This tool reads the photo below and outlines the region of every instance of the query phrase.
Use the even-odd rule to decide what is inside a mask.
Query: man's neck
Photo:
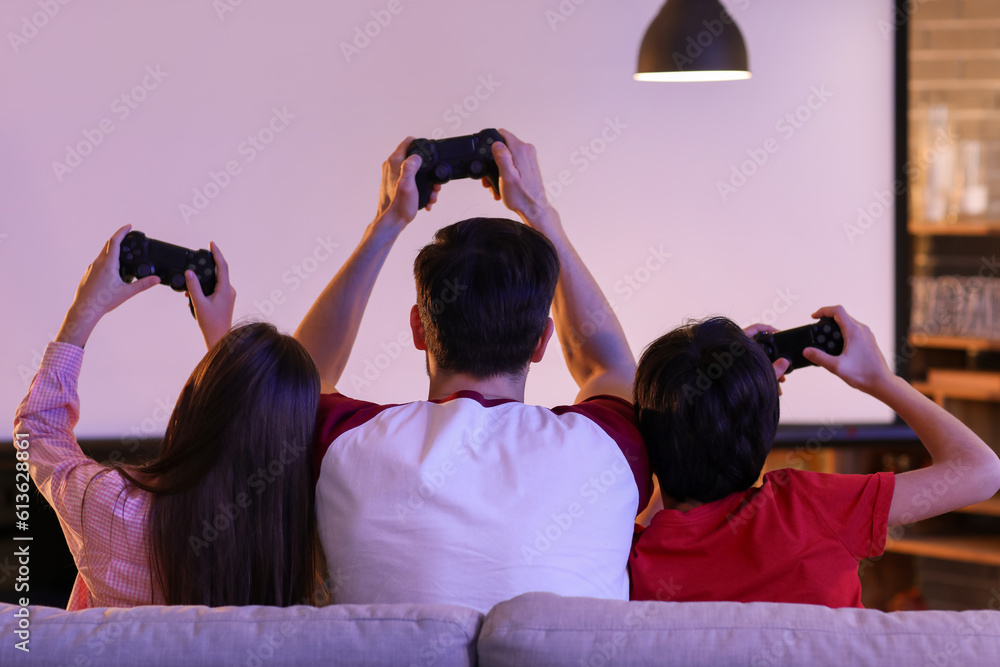
[[[438,400],[446,398],[459,391],[472,391],[480,394],[487,399],[506,399],[523,402],[526,379],[526,375],[506,376],[499,376],[486,379],[479,379],[463,374],[451,374],[431,369],[428,400]]]

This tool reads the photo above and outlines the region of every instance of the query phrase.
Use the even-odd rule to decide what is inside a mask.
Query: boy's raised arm
[[[1000,460],[992,449],[959,420],[891,372],[880,352],[870,330],[849,316],[841,306],[822,308],[812,317],[833,316],[844,333],[845,347],[843,353],[835,357],[814,349],[807,349],[804,354],[810,360],[838,375],[851,386],[872,395],[895,411],[913,430],[931,455],[933,464],[925,468],[897,474],[888,520],[889,526],[907,524],[938,515],[985,500],[995,494],[1000,486]]]

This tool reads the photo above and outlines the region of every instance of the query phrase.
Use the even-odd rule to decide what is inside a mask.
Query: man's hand
[[[418,211],[419,196],[415,180],[415,176],[423,159],[418,155],[406,156],[406,152],[414,137],[407,137],[393,152],[383,164],[377,218],[389,213],[403,223],[409,223],[414,219]],[[426,209],[430,210],[437,200],[441,185],[435,185]]]
[[[97,323],[101,318],[133,296],[159,283],[159,277],[151,276],[126,284],[121,278],[119,257],[121,241],[131,229],[131,225],[126,225],[118,230],[105,245],[99,255],[87,269],[78,287],[74,298],[55,340],[73,344],[83,348]]]
[[[231,328],[236,295],[235,291],[230,282],[228,265],[217,245],[213,242],[210,246],[216,265],[216,285],[212,295],[204,296],[201,285],[193,271],[185,271],[187,294],[191,299],[196,319],[204,337],[207,346],[210,350]]]
[[[842,306],[823,307],[811,315],[815,318],[824,317],[833,317],[841,329],[844,339],[844,350],[839,356],[833,356],[814,348],[806,348],[802,354],[805,358],[834,373],[852,387],[870,393],[878,390],[886,381],[895,377],[880,351],[870,329],[850,316]]]
[[[495,199],[500,200],[512,211],[516,213],[529,224],[535,222],[548,211],[549,207],[535,147],[518,139],[514,134],[504,129],[499,129],[505,143],[496,142],[492,146],[493,155],[499,169],[499,193],[493,192]],[[485,187],[490,188],[489,182],[484,179],[483,183]]]
[[[775,375],[779,383],[785,382],[787,370],[791,364],[790,360],[783,357],[776,360],[772,365],[774,369]],[[750,338],[759,333],[774,333],[778,331],[775,327],[761,323],[756,323],[743,328],[744,333]],[[782,390],[779,384],[779,395],[781,395]]]

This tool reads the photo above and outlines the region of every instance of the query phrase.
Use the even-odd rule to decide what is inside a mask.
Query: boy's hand
[[[213,242],[210,246],[216,265],[216,285],[212,294],[207,296],[203,293],[201,285],[193,271],[184,271],[188,295],[191,299],[196,319],[204,337],[207,346],[210,350],[231,328],[236,295],[235,291],[230,282],[228,265],[217,245]]]
[[[886,380],[894,376],[881,353],[870,328],[850,317],[842,306],[823,307],[811,315],[815,318],[833,317],[839,326],[844,338],[844,350],[839,356],[833,356],[814,348],[804,349],[803,357],[832,372],[845,381],[849,386],[870,393],[876,390]]]
[[[381,217],[387,212],[392,212],[401,222],[408,223],[414,219],[418,211],[419,194],[416,186],[415,177],[422,161],[419,155],[406,156],[406,152],[414,137],[406,137],[383,164],[377,217]],[[434,186],[427,208],[428,212],[437,200],[441,185]]]
[[[774,326],[761,323],[756,323],[743,328],[744,333],[750,338],[759,333],[774,333],[778,331]],[[772,364],[777,379],[780,384],[786,381],[786,373],[791,363],[787,358],[781,357]],[[779,396],[783,393],[779,384]]]

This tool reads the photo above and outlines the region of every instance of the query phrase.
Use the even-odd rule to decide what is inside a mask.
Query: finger
[[[160,283],[160,279],[158,276],[153,275],[125,284],[124,288],[129,298],[154,286]]]
[[[802,353],[805,358],[819,366],[824,368],[832,372],[835,372],[839,362],[839,357],[832,356],[816,348],[804,348]]]
[[[508,130],[501,128],[498,129],[499,134],[503,137],[504,143],[512,149],[519,148],[525,145],[525,142],[521,141],[518,137]]]
[[[207,300],[203,292],[201,285],[194,272],[190,270],[186,270],[184,274],[187,291],[194,304],[195,310],[199,311],[202,306]]]
[[[783,357],[776,360],[773,364],[773,368],[775,373],[775,377],[780,381],[783,381],[784,376],[791,364],[789,359]]]
[[[127,224],[117,230],[105,245],[104,250],[104,255],[112,256],[117,259],[119,255],[120,246],[124,237],[131,229],[131,224]]]
[[[838,316],[843,317],[847,315],[846,311],[843,306],[839,305],[834,306],[829,306],[821,308],[814,312],[811,316],[815,318],[824,317],[833,317],[839,324],[842,323]]]
[[[497,163],[499,173],[502,178],[507,179],[517,178],[519,174],[515,166],[511,149],[503,143],[495,142],[491,147],[495,162]],[[488,187],[488,181],[485,181]]]
[[[406,152],[415,138],[411,136],[407,136],[407,138],[402,141],[390,155],[388,161],[392,165],[400,165],[406,158]]]
[[[214,242],[210,242],[210,248],[216,264],[217,282],[217,286],[230,285],[229,269],[228,264],[218,246]]]
[[[776,332],[778,330],[773,326],[761,323],[756,323],[749,325],[743,329],[744,332],[749,338],[759,333],[765,332],[768,333]]]
[[[438,185],[431,193],[428,204],[425,208],[429,211],[433,205],[437,202],[439,194],[440,189]]]

